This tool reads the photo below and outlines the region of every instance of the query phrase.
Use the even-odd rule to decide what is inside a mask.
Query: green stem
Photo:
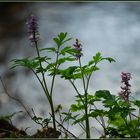
[[[93,70],[89,75],[87,79],[86,91],[87,89],[88,91],[88,88],[91,76],[92,76]],[[96,62],[95,65],[93,66],[96,66]]]
[[[56,131],[56,125],[54,124],[55,120],[54,107],[53,108],[52,98],[47,94],[46,94],[46,90],[43,84],[38,76],[33,69],[31,69],[39,81],[46,95],[49,101],[52,113],[53,123],[54,128]]]
[[[81,100],[84,106],[84,104],[85,104],[83,99],[82,98],[82,97],[75,85],[74,82],[73,82],[70,80],[69,80],[72,85],[76,91]]]
[[[56,77],[56,69],[59,67],[57,66],[58,64],[59,51],[59,48],[57,52],[56,61],[55,60],[56,63],[54,69],[54,74],[53,75],[51,87],[50,96],[52,97],[53,90],[55,77]]]
[[[89,123],[88,110],[88,99],[87,98],[88,94],[87,90],[88,90],[85,85],[87,84],[85,84],[84,73],[83,72],[81,62],[79,57],[79,63],[81,71],[83,83],[85,95],[85,109],[86,123],[86,138],[90,138],[90,127]]]
[[[102,127],[105,129],[105,122],[103,117],[101,116],[100,115],[100,119]],[[93,102],[93,105],[97,111],[97,108],[95,104]]]
[[[42,87],[44,92],[45,92],[45,94],[47,97],[48,99],[49,97],[47,93],[46,95],[46,90],[42,82],[39,77],[33,69],[30,70],[35,74],[35,75]]]
[[[44,72],[42,70],[41,74],[42,74],[43,81],[45,88],[45,93],[47,97],[50,104],[52,115],[53,123],[53,127],[56,131],[56,127],[55,118],[54,109],[53,105],[52,98],[49,93],[48,89],[45,78]],[[35,41],[35,45],[38,57],[40,58],[40,56],[38,46],[37,41]],[[39,59],[39,63],[41,68],[43,68],[42,65],[42,64]]]
[[[50,104],[52,113],[53,125],[54,129],[56,130],[55,115],[55,114],[53,102],[51,95],[50,97]]]
[[[41,72],[43,80],[43,81],[47,94],[49,94],[48,88],[46,82],[44,72]],[[38,46],[37,41],[35,41],[35,45],[38,57],[40,58],[40,56]],[[44,68],[42,66],[42,64],[39,59],[40,68]]]
[[[59,54],[59,46],[58,48],[56,59],[55,63],[56,62],[54,69],[54,72],[52,80],[51,88],[50,95],[50,101],[52,102],[50,102],[52,113],[53,123],[55,131],[56,129],[55,118],[55,114],[53,101],[52,96],[54,85],[54,83],[56,75],[56,70],[58,67],[57,68]]]

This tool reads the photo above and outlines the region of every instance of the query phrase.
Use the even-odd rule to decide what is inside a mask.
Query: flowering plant
[[[50,119],[46,119],[38,118],[34,112],[34,117],[31,118],[43,127],[47,127],[43,123],[48,124],[52,118],[53,126],[55,131],[57,130],[56,123],[58,123],[61,128],[60,131],[64,133],[65,131],[65,137],[68,137],[68,133],[71,137],[77,138],[77,136],[73,135],[70,131],[63,126],[63,122],[71,122],[72,126],[78,124],[83,130],[86,134],[86,138],[91,138],[91,130],[90,119],[94,119],[102,126],[104,133],[101,137],[117,138],[122,137],[139,137],[140,135],[139,127],[140,127],[139,115],[132,113],[137,110],[134,107],[140,108],[140,100],[130,100],[130,86],[129,81],[131,78],[131,74],[123,72],[121,76],[123,86],[121,86],[121,91],[119,95],[115,95],[111,94],[108,90],[101,90],[97,91],[93,94],[89,93],[89,86],[91,77],[94,72],[99,70],[98,64],[102,62],[102,61],[115,62],[114,58],[108,57],[103,57],[100,52],[97,52],[87,64],[83,65],[82,62],[82,58],[83,54],[82,49],[82,45],[77,38],[73,46],[68,46],[66,43],[73,39],[68,37],[67,33],[60,33],[57,37],[53,38],[54,44],[55,42],[55,47],[48,47],[42,49],[38,47],[39,35],[38,26],[36,16],[32,15],[27,22],[28,30],[29,34],[29,38],[32,44],[36,48],[37,56],[33,58],[15,59],[14,58],[12,68],[19,66],[23,66],[30,69],[34,74],[38,80],[48,100],[51,110]],[[69,81],[76,92],[76,103],[71,105],[68,112],[62,112],[62,106],[60,105],[56,108],[54,107],[53,96],[53,92],[55,81],[57,75],[66,80]],[[81,80],[83,89],[82,94],[76,85],[77,80]],[[51,86],[49,90],[47,80],[48,75],[52,77]],[[100,103],[104,107],[103,109],[97,108],[97,103]],[[60,123],[56,118],[56,113],[59,113],[60,119]],[[69,62],[66,68],[60,66]],[[70,62],[77,62],[77,65],[72,65],[74,64]],[[44,50],[45,55],[40,54]],[[51,52],[53,57],[49,57]]]

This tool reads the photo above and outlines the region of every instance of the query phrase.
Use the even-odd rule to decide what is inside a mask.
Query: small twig
[[[140,119],[140,117],[135,115],[136,114],[130,113],[131,115],[139,119]]]
[[[61,124],[55,119],[55,120],[59,125],[60,126],[67,132],[71,135],[73,136],[71,137],[75,137],[73,138],[78,139],[78,137],[77,137],[68,130]],[[50,112],[49,114],[52,116],[52,114]]]
[[[0,75],[0,79],[3,87],[6,95],[10,98],[18,102],[25,110],[32,120],[32,116],[31,115],[23,103],[18,99],[10,95],[3,81],[1,76]]]
[[[103,117],[101,115],[100,117],[101,123],[100,123],[103,128],[105,129],[106,127],[105,126],[105,122]],[[95,104],[92,105],[95,107],[96,111],[97,109],[97,108]]]

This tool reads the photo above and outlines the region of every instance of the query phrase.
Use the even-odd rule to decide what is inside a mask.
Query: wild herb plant
[[[131,78],[131,74],[122,72],[121,79],[122,77],[122,81],[121,91],[119,95],[115,95],[111,94],[108,90],[100,90],[95,92],[95,94],[88,94],[87,98],[88,108],[89,113],[88,114],[88,118],[91,118],[96,120],[102,127],[104,131],[104,134],[100,137],[103,138],[139,138],[140,136],[140,101],[135,99],[131,96],[130,95],[131,91],[130,89],[131,85],[130,85],[129,81]],[[84,96],[79,97],[79,94],[77,97],[76,104],[72,104],[68,113],[62,113],[65,115],[64,120],[66,121],[73,120],[73,124],[79,124],[87,134],[86,130],[86,127],[83,122],[87,119],[86,118],[85,114],[83,111],[85,108],[83,104],[81,103],[86,100]],[[97,108],[97,102],[98,104],[102,104],[103,108]],[[78,114],[73,114],[76,112]],[[83,101],[81,101],[81,97],[82,99]],[[82,117],[81,113],[83,113]]]
[[[103,112],[102,115],[103,116],[108,118],[107,125],[105,129],[105,137],[114,138],[140,138],[140,100],[134,99],[132,95],[131,97],[131,90],[130,88],[131,86],[129,82],[131,78],[131,74],[130,73],[122,72],[121,77],[121,81],[122,85],[121,87],[121,91],[118,96],[117,94],[116,96],[112,94],[111,94],[108,90],[106,95],[104,94],[105,95],[101,94],[102,93],[94,95],[100,98],[105,108],[102,112]],[[98,113],[94,116],[98,115],[101,116]]]
[[[140,137],[140,119],[140,100],[130,99],[130,86],[129,81],[131,77],[130,73],[122,73],[122,83],[124,84],[121,88],[121,92],[117,95],[112,94],[107,90],[100,90],[95,92],[91,94],[89,91],[89,86],[92,75],[95,72],[99,70],[98,64],[105,60],[109,62],[115,62],[114,58],[108,57],[103,57],[100,52],[97,52],[87,64],[83,65],[82,62],[82,58],[83,54],[82,49],[82,45],[77,38],[73,46],[68,46],[67,43],[73,38],[69,38],[67,34],[62,32],[56,37],[53,40],[56,46],[44,48],[39,48],[38,44],[39,38],[38,26],[36,17],[32,15],[27,22],[30,37],[29,38],[36,51],[37,56],[33,58],[14,59],[13,61],[12,69],[18,66],[22,66],[30,69],[38,80],[48,100],[51,110],[50,116],[52,119],[53,127],[56,131],[56,123],[58,123],[61,128],[59,129],[65,131],[65,138],[67,138],[68,134],[75,138],[77,138],[63,126],[64,120],[70,124],[70,120],[73,120],[72,125],[78,124],[83,130],[86,134],[86,139],[91,137],[90,130],[91,126],[90,125],[89,119],[94,119],[103,127],[104,133],[101,137],[117,138],[124,137]],[[62,106],[60,105],[55,109],[53,100],[53,96],[55,80],[57,75],[66,80],[69,81],[72,86],[76,92],[76,103],[71,105],[68,112],[61,112]],[[47,127],[49,122],[50,124],[51,119],[42,119],[41,117],[37,117],[33,111],[34,116],[32,119],[43,127]],[[83,90],[82,93],[76,85],[77,80],[82,80],[82,86]],[[50,89],[48,87],[48,77],[52,77]],[[97,103],[101,103],[104,108],[103,109],[97,108]],[[60,122],[57,121],[55,116],[57,112],[60,117]],[[136,115],[136,107],[139,111],[139,115]],[[45,51],[45,55],[41,54]],[[70,64],[66,66],[64,64]],[[107,118],[107,121],[103,120]],[[63,67],[60,66],[63,65]]]
[[[70,119],[74,120],[73,124],[77,124],[77,122],[86,133],[86,138],[90,138],[90,127],[89,118],[92,112],[91,107],[91,106],[95,99],[96,100],[93,95],[90,95],[88,89],[91,77],[93,73],[94,72],[100,69],[99,68],[97,65],[101,62],[105,60],[109,61],[110,63],[115,61],[113,58],[109,57],[102,57],[101,53],[100,52],[96,53],[96,55],[91,58],[93,59],[89,61],[86,65],[82,65],[81,58],[83,54],[82,51],[82,46],[78,39],[77,38],[75,44],[73,44],[73,49],[74,49],[76,53],[71,53],[71,57],[75,57],[75,61],[77,61],[77,66],[69,66],[65,69],[57,69],[57,74],[62,76],[60,77],[65,79],[69,81],[75,90],[77,94],[76,98],[77,96],[76,104],[72,104],[69,113],[62,113],[64,114],[68,117],[65,118],[67,118],[66,120]],[[82,81],[83,93],[80,93],[78,87],[77,89],[75,82],[79,79],[83,80]],[[79,113],[77,114],[74,116],[73,117],[71,112],[75,112]],[[65,48],[65,52],[67,52],[66,50]],[[62,54],[65,55],[65,53]]]
[[[32,58],[29,57],[21,59],[16,59],[12,60],[13,63],[11,69],[16,67],[18,66],[22,66],[27,68],[31,70],[38,80],[47,98],[50,105],[51,111],[51,115],[53,122],[53,127],[56,131],[55,111],[54,109],[53,96],[53,92],[55,81],[57,70],[61,64],[65,62],[66,61],[73,61],[76,59],[71,56],[63,57],[61,56],[65,56],[65,53],[71,54],[72,53],[76,53],[74,49],[69,46],[65,46],[65,43],[72,39],[67,37],[67,33],[60,33],[57,37],[53,38],[55,45],[54,47],[42,48],[44,49],[39,48],[38,44],[39,40],[39,35],[37,19],[33,14],[28,20],[27,22],[29,37],[30,40],[32,45],[36,51],[37,55],[36,57]],[[51,86],[50,90],[48,87],[49,82],[48,84],[47,77],[50,76],[52,77]],[[41,52],[44,51],[47,53],[43,56],[41,54]],[[51,53],[52,58],[49,57],[49,54]],[[35,115],[35,120],[37,120],[37,118]]]

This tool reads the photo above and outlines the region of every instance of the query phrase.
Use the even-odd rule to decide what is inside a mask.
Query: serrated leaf
[[[60,46],[61,44],[60,40],[57,38],[53,38],[54,42],[58,45],[56,46]]]
[[[107,112],[107,111],[96,109],[97,110],[93,110],[89,115],[89,116],[94,118],[95,116],[95,118],[99,116],[103,116],[101,117],[106,116]]]
[[[71,111],[74,112],[78,111],[79,109],[76,104],[72,104],[70,108]]]
[[[63,43],[70,41],[72,38],[67,38],[69,39],[64,40]]]
[[[67,34],[67,32],[65,33],[61,32],[58,36],[61,42],[66,38]]]
[[[80,73],[76,73],[75,75],[74,73],[71,79],[82,79],[82,74]]]
[[[71,52],[72,48],[71,46],[67,46],[63,48],[60,52],[60,54],[65,55],[67,53]]]
[[[99,63],[97,62],[101,61],[102,57],[100,52],[98,52],[98,54],[97,52],[95,56],[93,56],[93,61],[94,59],[95,63]]]
[[[99,68],[95,65],[90,68],[91,70],[92,71],[96,71],[101,69]]]
[[[92,60],[88,62],[88,66],[90,66],[96,62],[93,60]]]
[[[56,49],[57,48],[51,47],[50,48],[46,48],[40,49],[40,51],[44,51],[53,52],[57,52]]]
[[[30,68],[32,67],[31,63],[29,59],[30,58],[25,58],[23,59],[16,59],[12,60],[13,63],[11,69],[17,67],[18,66],[22,66]]]
[[[73,78],[74,72],[75,72],[77,68],[80,68],[77,66],[71,66],[66,69],[62,70],[60,70],[61,79],[62,78],[69,79],[73,79],[74,77]]]
[[[108,60],[110,63],[115,62],[116,62],[113,58],[109,57],[105,58],[102,58],[102,60]]]
[[[99,98],[110,99],[112,99],[112,96],[108,90],[98,90],[100,91],[96,91],[95,96]]]
[[[75,58],[69,57],[62,57],[64,58],[59,58],[57,62],[59,65],[67,61],[75,61]]]
[[[112,99],[107,99],[103,101],[104,107],[111,107],[115,105],[116,105],[116,101]]]
[[[46,72],[46,69],[39,67],[37,68],[36,69],[36,73],[41,73],[44,72],[42,73]]]

